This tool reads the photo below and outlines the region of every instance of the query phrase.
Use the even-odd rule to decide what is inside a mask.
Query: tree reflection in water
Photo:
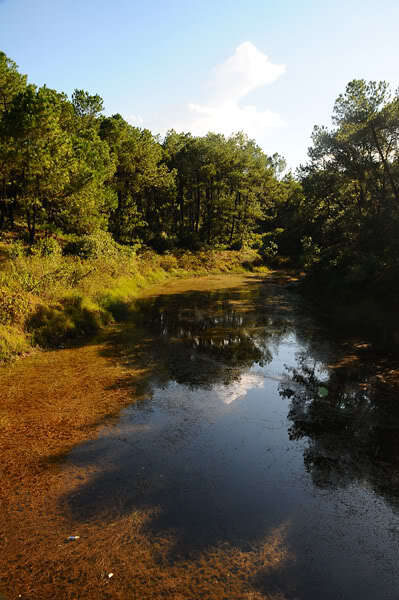
[[[218,383],[226,385],[239,380],[241,373],[255,364],[263,366],[272,360],[271,344],[277,344],[279,339],[288,332],[291,326],[290,319],[272,310],[265,311],[264,303],[268,301],[263,290],[258,286],[253,290],[231,290],[226,298],[226,292],[194,292],[176,295],[162,296],[143,301],[139,307],[139,322],[156,337],[157,342],[152,352],[158,367],[154,376],[158,385],[167,384],[170,380],[192,387],[208,387]]]
[[[251,587],[263,596],[282,589],[286,598],[389,597],[376,593],[398,588],[392,584],[391,565],[396,565],[397,542],[390,534],[392,511],[366,492],[370,487],[396,507],[398,473],[397,448],[398,412],[392,390],[381,381],[375,362],[365,353],[342,354],[342,345],[293,294],[283,293],[271,283],[217,291],[193,291],[154,297],[141,301],[136,322],[120,334],[119,346],[106,349],[126,365],[126,383],[145,388],[142,403],[135,403],[98,439],[76,448],[68,457],[68,464],[78,470],[92,469],[90,478],[60,499],[60,506],[76,524],[122,522],[136,514],[147,515],[139,533],[155,547],[159,540],[169,540],[163,551],[155,556],[169,566],[185,560],[196,561],[209,552],[222,549],[233,546],[251,567]],[[264,562],[248,563],[249,554],[282,525],[284,529],[284,555],[290,559],[273,570],[264,570]],[[319,494],[304,473],[302,454],[305,450],[305,465],[317,487],[329,490]],[[283,364],[287,362],[293,367],[282,381]],[[277,388],[289,402],[279,399]],[[349,335],[344,343],[353,348]],[[304,443],[289,443],[293,440],[304,439]],[[290,427],[287,435],[287,407]],[[348,492],[338,489],[348,485]],[[222,597],[239,597],[227,593]]]
[[[298,357],[298,368],[287,368],[291,378],[291,382],[280,386],[280,395],[291,400],[288,418],[291,422],[289,433],[291,440],[306,438],[308,443],[304,453],[305,466],[310,474],[315,485],[322,488],[342,487],[357,483],[370,488],[383,497],[395,508],[399,509],[399,400],[395,386],[384,379],[377,366],[369,357],[349,357],[327,367],[322,363],[311,359],[310,353],[304,353]]]

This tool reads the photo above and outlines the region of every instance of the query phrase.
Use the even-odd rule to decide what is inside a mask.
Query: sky
[[[399,4],[398,0],[334,0],[145,0],[116,0],[112,3],[100,0],[0,0],[0,49],[18,64],[20,72],[28,74],[28,82],[51,87],[70,95],[77,88],[100,94],[104,100],[105,115],[119,113],[131,123],[163,135],[169,128],[201,135],[213,130],[228,135],[242,129],[269,154],[276,152],[284,156],[292,169],[305,162],[313,125],[329,125],[334,101],[351,79],[387,80],[395,90],[399,85],[399,38],[397,31]]]

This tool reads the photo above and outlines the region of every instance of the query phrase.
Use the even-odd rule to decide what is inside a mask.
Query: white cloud
[[[247,373],[240,376],[240,380],[227,385],[216,384],[214,388],[214,394],[221,399],[224,404],[228,405],[232,403],[236,400],[245,397],[249,390],[256,388],[260,388],[264,387],[264,377],[258,373]]]
[[[219,132],[228,135],[243,129],[251,137],[258,137],[264,129],[283,125],[284,123],[279,115],[269,110],[259,110],[255,105],[244,105],[240,103],[250,92],[276,81],[285,71],[285,66],[272,64],[267,55],[258,50],[252,43],[247,41],[239,45],[233,54],[223,63],[213,69],[211,79],[208,86],[208,97],[204,104],[196,103],[188,103],[185,113],[174,125],[174,129],[189,131],[196,135],[204,135],[209,131]]]
[[[236,49],[233,55],[220,65],[216,66],[213,71],[213,85],[216,89],[218,95],[222,101],[225,99],[238,100],[259,87],[272,83],[282,75],[285,71],[285,65],[275,65],[271,63],[267,55],[258,50],[251,42],[247,41],[239,45]]]
[[[221,133],[228,135],[234,132],[241,131],[248,133],[250,137],[258,137],[261,129],[280,126],[284,124],[279,115],[268,110],[262,111],[258,111],[256,107],[249,105],[241,107],[237,104],[233,102],[226,102],[218,106],[208,106],[189,104],[189,109],[192,115],[192,119],[191,124],[188,129],[195,135],[204,135],[209,131]]]

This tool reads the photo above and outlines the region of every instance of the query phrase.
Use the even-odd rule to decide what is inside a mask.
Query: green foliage
[[[0,363],[8,361],[14,357],[28,351],[30,347],[29,341],[24,333],[19,329],[15,327],[5,326],[0,324]]]
[[[75,89],[72,96],[72,102],[74,109],[77,116],[82,118],[87,117],[91,118],[96,117],[103,111],[103,102],[102,98],[98,95],[90,95],[87,91]]]
[[[313,144],[309,151],[310,163],[299,170],[306,202],[300,205],[298,234],[304,243],[304,266],[313,280],[328,280],[332,283],[360,288],[375,286],[376,280],[393,282],[398,271],[398,253],[397,234],[399,222],[399,93],[391,94],[387,82],[366,82],[362,80],[352,80],[335,102],[333,116],[334,128],[315,127],[312,138]]]
[[[2,357],[9,357],[12,353],[25,351],[30,342],[44,347],[57,346],[84,336],[92,335],[105,325],[113,321],[119,321],[129,318],[134,314],[134,301],[145,287],[165,280],[169,277],[214,272],[242,271],[244,263],[248,269],[258,258],[255,252],[204,251],[193,253],[181,251],[177,253],[160,255],[151,250],[141,250],[139,254],[115,243],[107,232],[97,232],[96,236],[88,236],[93,244],[90,248],[91,256],[84,259],[79,256],[64,256],[56,252],[51,254],[39,252],[8,260],[0,272],[0,329],[7,327],[7,348],[4,344]]]
[[[73,337],[76,330],[72,321],[63,311],[62,306],[56,307],[48,307],[41,304],[27,323],[28,330],[32,333],[32,342],[43,347],[56,346],[67,339]]]
[[[303,248],[302,263],[305,269],[311,269],[312,267],[320,262],[320,247],[316,244],[314,242],[311,236],[304,236],[301,240],[302,246]]]
[[[262,254],[265,258],[268,261],[272,261],[277,257],[278,253],[278,245],[276,241],[272,240],[269,239],[265,244],[262,249]]]
[[[62,342],[93,334],[97,332],[102,326],[110,321],[109,315],[89,300],[77,294],[72,296],[61,299],[56,305],[51,306],[39,305],[27,322],[27,328],[32,334],[32,338],[34,343],[44,347],[57,346]]]
[[[173,175],[162,162],[163,152],[162,148],[150,131],[130,126],[119,114],[101,121],[100,128],[100,134],[103,140],[107,142],[116,161],[116,171],[110,182],[117,199],[114,207],[109,216],[109,226],[117,241],[127,243],[134,243],[140,238],[146,241],[146,228],[150,221],[153,229],[157,234],[156,221],[152,218],[158,216],[159,208],[159,198],[167,193],[169,189],[173,187]]]
[[[22,322],[28,311],[29,307],[29,302],[26,296],[19,292],[14,292],[4,286],[0,286],[0,325],[8,325]]]
[[[255,247],[260,245],[259,228],[265,216],[266,209],[270,202],[273,185],[277,183],[273,160],[266,156],[256,144],[241,132],[228,138],[222,135],[210,133],[203,138],[196,138],[188,134],[178,134],[174,131],[169,131],[163,144],[167,164],[172,172],[176,172],[176,184],[173,191],[171,211],[163,219],[163,226],[168,219],[171,229],[181,247],[196,251],[205,247],[225,247],[236,248]]]
[[[107,225],[110,213],[116,204],[116,196],[113,190],[105,184],[113,176],[116,167],[115,160],[110,151],[108,144],[100,139],[96,129],[93,124],[93,128],[87,128],[74,133],[71,138],[75,163],[75,169],[65,190],[67,202],[58,219],[63,231],[79,234],[90,234],[102,227]]]
[[[70,98],[52,89],[28,85],[12,60],[0,52],[0,230],[21,236],[20,227],[24,224],[33,256],[29,263],[23,245],[16,243],[9,251],[15,267],[7,272],[14,288],[41,295],[47,287],[59,300],[61,287],[86,286],[102,271],[98,262],[106,260],[107,277],[132,276],[135,254],[141,252],[140,264],[154,269],[145,276],[155,278],[159,273],[210,269],[210,253],[205,261],[198,257],[203,251],[233,249],[242,252],[255,248],[267,263],[277,265],[286,260],[317,279],[331,277],[360,287],[376,276],[387,287],[397,280],[399,261],[399,92],[392,93],[387,83],[352,80],[335,102],[331,127],[314,127],[308,165],[300,167],[296,178],[286,171],[285,160],[276,153],[269,156],[241,131],[228,137],[211,132],[201,137],[170,130],[162,141],[148,130],[132,126],[119,115],[103,117],[102,97],[77,88]],[[145,258],[143,247],[166,254],[161,263],[153,256]],[[63,240],[63,258],[53,236]]]
[[[79,259],[77,260],[66,258],[59,254],[51,254],[46,256],[42,256],[35,255],[17,258],[8,264],[6,269],[0,273],[0,285],[4,285],[15,291],[21,291],[36,294],[51,294],[53,290],[57,290],[67,287],[75,287],[83,280],[95,270],[95,265],[86,264]],[[58,291],[54,292],[58,295]]]
[[[7,249],[7,251],[9,258],[14,259],[22,257],[26,254],[24,242],[17,240],[16,241],[9,245]]]
[[[108,230],[117,242],[135,248],[145,245],[164,253],[179,248],[197,252],[203,249],[243,248],[260,248],[263,234],[268,228],[268,212],[280,187],[285,164],[279,155],[267,156],[254,141],[241,132],[226,138],[222,134],[208,133],[204,138],[169,131],[163,143],[148,130],[131,126],[118,114],[108,117],[101,116],[103,102],[100,96],[80,89],[75,90],[70,101],[65,95],[45,87],[26,86],[25,78],[19,74],[14,63],[2,55],[0,62],[0,95],[3,70],[7,89],[7,100],[0,118],[0,227],[14,228],[15,218],[26,223],[29,245],[34,244],[37,233],[75,234],[81,238],[67,244],[66,253],[88,258],[96,255],[95,244],[87,237],[99,230]]]
[[[31,248],[31,253],[40,256],[61,255],[62,251],[61,245],[55,238],[49,237],[45,237],[37,240],[35,244]]]
[[[119,115],[102,117],[103,99],[98,95],[76,88],[71,98],[45,86],[28,85],[12,60],[0,52],[0,229],[8,240],[23,236],[30,248],[18,241],[4,244],[9,258],[0,270],[0,327],[7,328],[7,348],[22,348],[26,342],[22,328],[28,328],[35,344],[48,345],[95,332],[110,319],[126,318],[130,313],[130,303],[145,285],[162,281],[169,276],[243,269],[243,254],[249,266],[256,260],[249,248],[260,248],[264,234],[268,229],[273,198],[284,185],[281,180],[285,162],[278,155],[268,156],[242,132],[228,137],[212,132],[202,138],[170,131],[163,142],[148,130],[131,126]],[[2,346],[3,355],[14,351]],[[238,252],[225,252],[227,248],[238,248]]]
[[[75,237],[65,244],[63,251],[65,255],[70,255],[77,256],[84,259],[88,259],[115,256],[118,251],[118,245],[107,232],[99,230],[90,235],[78,236]]]
[[[167,272],[175,271],[178,267],[178,261],[177,257],[171,254],[165,254],[160,257],[159,264],[160,268],[161,268]]]
[[[18,72],[16,63],[6,56],[5,52],[0,52],[0,115],[6,111],[7,111],[14,97],[18,94],[23,91],[26,85],[26,75],[22,75]]]

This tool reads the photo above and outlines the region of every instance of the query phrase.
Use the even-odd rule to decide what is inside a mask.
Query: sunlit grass
[[[134,309],[133,302],[148,287],[165,281],[171,278],[182,278],[194,275],[199,276],[211,273],[242,273],[250,268],[264,274],[269,271],[259,264],[259,257],[253,251],[203,251],[195,254],[190,252],[161,255],[149,251],[140,256],[116,250],[110,255],[85,260],[77,257],[54,254],[44,256],[20,254],[21,249],[11,258],[11,250],[7,253],[7,244],[2,244],[3,263],[0,273],[0,325],[4,326],[0,342],[0,361],[5,361],[36,346],[49,347],[97,333],[105,326],[128,318]]]

